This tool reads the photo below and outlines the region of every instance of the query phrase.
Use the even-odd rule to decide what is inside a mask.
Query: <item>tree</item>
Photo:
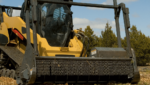
[[[113,32],[111,28],[113,28],[108,24],[110,23],[106,23],[105,30],[101,32],[101,37],[102,47],[117,47],[117,37],[116,36]]]
[[[92,48],[94,47],[98,47],[100,45],[100,41],[99,37],[95,35],[93,30],[92,30],[90,26],[87,26],[84,31],[84,33],[89,39],[89,48],[87,54],[89,55]],[[88,41],[86,39],[85,43],[87,47],[88,45]]]
[[[133,25],[131,29],[130,30],[130,37],[131,47],[135,50],[135,54],[137,58],[137,61],[138,65],[147,65],[145,64],[150,62],[150,38],[145,36],[142,32],[137,30],[136,26]],[[126,41],[126,37],[125,37],[122,43],[125,48],[127,46]]]

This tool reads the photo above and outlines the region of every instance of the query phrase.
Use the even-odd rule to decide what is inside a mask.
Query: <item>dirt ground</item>
[[[141,79],[138,85],[150,85],[150,66],[139,66],[138,68],[140,72],[140,77]]]
[[[5,77],[0,77],[0,85],[17,85],[16,81],[13,79]]]

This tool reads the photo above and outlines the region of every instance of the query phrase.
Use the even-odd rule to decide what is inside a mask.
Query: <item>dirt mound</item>
[[[16,80],[12,79],[13,78],[4,77],[0,77],[0,85],[17,85]]]

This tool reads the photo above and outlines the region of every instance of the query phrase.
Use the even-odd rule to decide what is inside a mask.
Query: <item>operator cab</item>
[[[53,4],[45,3],[43,4],[38,4],[37,7],[37,20],[38,18],[37,22],[38,24],[37,28],[37,32],[41,37],[46,38],[46,39],[50,46],[54,46],[63,47],[67,46],[72,35],[73,35],[72,31],[73,27],[72,22],[72,11],[71,13],[70,8],[71,6],[59,4]],[[23,11],[24,7],[24,5],[23,3],[21,14],[22,19],[25,21],[25,15]],[[32,30],[32,13],[30,10],[30,27]]]
[[[66,41],[68,38],[71,31],[72,19],[72,13],[71,15],[70,10],[68,6],[67,5],[55,4],[43,4],[42,7],[42,21],[41,19],[42,23],[41,21],[42,25],[42,33],[41,33],[43,37],[45,37],[50,45],[53,46],[65,46]]]

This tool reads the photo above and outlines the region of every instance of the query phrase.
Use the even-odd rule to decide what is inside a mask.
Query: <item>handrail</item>
[[[104,8],[114,8],[112,9],[118,8],[117,4],[116,6],[112,5],[110,5],[96,4],[85,3],[73,2],[69,2],[61,1],[47,0],[37,0],[38,3],[48,3],[61,4],[70,5],[83,6],[91,7]]]

